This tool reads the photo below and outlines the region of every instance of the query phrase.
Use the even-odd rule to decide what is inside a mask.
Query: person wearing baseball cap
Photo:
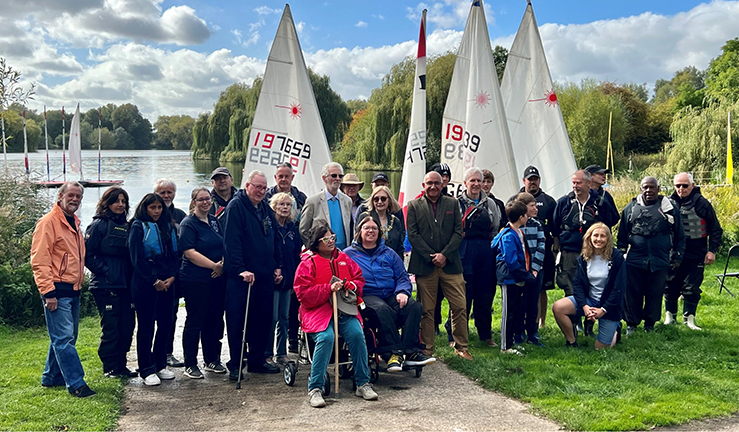
[[[452,175],[451,170],[448,164],[438,162],[433,165],[432,170],[438,172],[442,177],[442,194],[453,196],[449,194],[447,186],[451,179]]]
[[[225,167],[218,167],[212,171],[210,178],[213,188],[210,192],[212,203],[209,213],[220,219],[228,203],[238,190],[233,185],[233,178],[229,170]]]
[[[556,200],[544,192],[540,187],[541,181],[541,174],[537,167],[533,166],[529,166],[524,170],[523,179],[523,186],[519,192],[527,192],[534,196],[538,211],[536,218],[541,224],[544,230],[546,241],[544,264],[541,273],[541,291],[539,299],[539,314],[538,319],[539,327],[544,327],[548,301],[546,291],[554,288],[555,266],[554,256],[552,252],[553,240],[551,223],[553,219],[556,206]]]
[[[389,177],[383,172],[379,172],[374,174],[371,184],[373,189],[379,186],[390,186]]]
[[[348,173],[343,178],[339,189],[352,200],[352,209],[351,214],[352,216],[350,232],[353,233],[357,222],[357,216],[361,213],[365,203],[365,200],[359,195],[359,191],[363,188],[364,182],[359,179],[356,173]],[[376,173],[373,179],[379,177]]]

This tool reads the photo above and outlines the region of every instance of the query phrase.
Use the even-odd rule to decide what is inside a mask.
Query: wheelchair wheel
[[[415,376],[416,378],[420,378],[422,374],[423,370],[423,367],[421,366],[417,366],[415,370]]]
[[[330,376],[328,372],[327,371],[324,375],[324,379],[323,396],[327,397],[331,395],[331,383]]]
[[[283,371],[283,377],[285,384],[289,386],[293,386],[295,382],[297,373],[297,365],[292,361],[291,361],[285,365]]]

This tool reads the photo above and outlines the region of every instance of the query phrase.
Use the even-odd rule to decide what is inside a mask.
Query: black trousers
[[[294,346],[297,347],[298,336],[299,322],[298,316],[300,304],[294,291],[295,290],[291,290],[290,309],[289,313],[288,336],[290,346]]]
[[[372,326],[380,329],[377,335],[378,345],[375,351],[381,354],[410,354],[421,350],[419,337],[421,316],[423,311],[422,304],[409,297],[405,306],[401,309],[394,294],[386,299],[371,295],[362,297],[367,308],[363,313]],[[402,327],[402,338],[398,331],[398,327]]]
[[[135,308],[129,288],[121,289],[107,289],[100,288],[91,290],[99,312],[102,332],[98,351],[103,367],[103,371],[116,373],[125,370],[127,363],[126,356],[131,346],[135,324]]]
[[[271,347],[272,336],[275,332],[272,326],[274,289],[271,278],[257,275],[257,280],[262,279],[262,281],[252,284],[249,311],[246,312],[246,306],[248,284],[238,279],[228,277],[226,285],[226,321],[230,358],[227,364],[228,369],[232,371],[239,369],[243,326],[245,317],[245,313],[248,313],[246,340],[248,344],[248,362],[254,367],[260,367],[265,361],[265,354]]]
[[[225,275],[206,282],[194,282],[182,281],[181,285],[186,303],[187,316],[182,339],[185,367],[195,366],[197,363],[198,345],[202,341],[203,358],[206,365],[212,363],[220,363],[221,347],[221,340],[223,336],[224,328],[225,295],[226,287]]]
[[[683,311],[684,316],[696,314],[698,304],[700,300],[702,291],[700,287],[703,281],[705,264],[702,258],[698,260],[684,260],[675,272],[671,279],[668,281],[664,296],[665,300],[665,309],[670,312],[676,315],[678,308],[678,299],[682,295],[684,300]]]
[[[625,317],[628,326],[637,326],[643,319],[645,327],[651,327],[661,318],[661,300],[665,290],[668,269],[653,271],[648,270],[627,264],[626,270],[627,276],[627,284],[625,296]]]
[[[145,377],[166,367],[167,346],[170,339],[172,320],[171,310],[172,312],[173,291],[156,291],[153,286],[143,286],[133,291],[133,299],[135,304],[138,321],[138,329],[136,337],[139,371],[140,377]]]
[[[538,277],[533,280],[527,281],[523,288],[520,312],[516,317],[516,326],[515,335],[526,333],[528,339],[531,340],[535,338],[535,335],[538,330],[538,321],[537,321],[539,305],[539,296],[541,291],[542,285],[543,274],[539,273]]]

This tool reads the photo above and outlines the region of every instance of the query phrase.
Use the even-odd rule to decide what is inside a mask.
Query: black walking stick
[[[241,389],[242,374],[243,366],[244,352],[246,341],[246,336],[248,316],[252,284],[251,281],[248,285],[247,290],[246,306],[245,313],[244,324],[242,333],[241,350],[239,365],[238,379],[237,380],[236,389]]]

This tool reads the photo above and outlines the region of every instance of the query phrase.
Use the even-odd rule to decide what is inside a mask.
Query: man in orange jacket
[[[37,222],[33,235],[31,250],[31,263],[35,281],[44,302],[44,310],[50,342],[46,363],[41,382],[43,387],[52,387],[66,385],[67,390],[74,396],[82,398],[95,395],[85,382],[83,368],[75,346],[78,332],[80,305],[80,290],[84,275],[85,245],[79,219],[74,214],[79,208],[83,194],[83,188],[78,182],[66,182],[59,190],[57,202],[50,211]]]

